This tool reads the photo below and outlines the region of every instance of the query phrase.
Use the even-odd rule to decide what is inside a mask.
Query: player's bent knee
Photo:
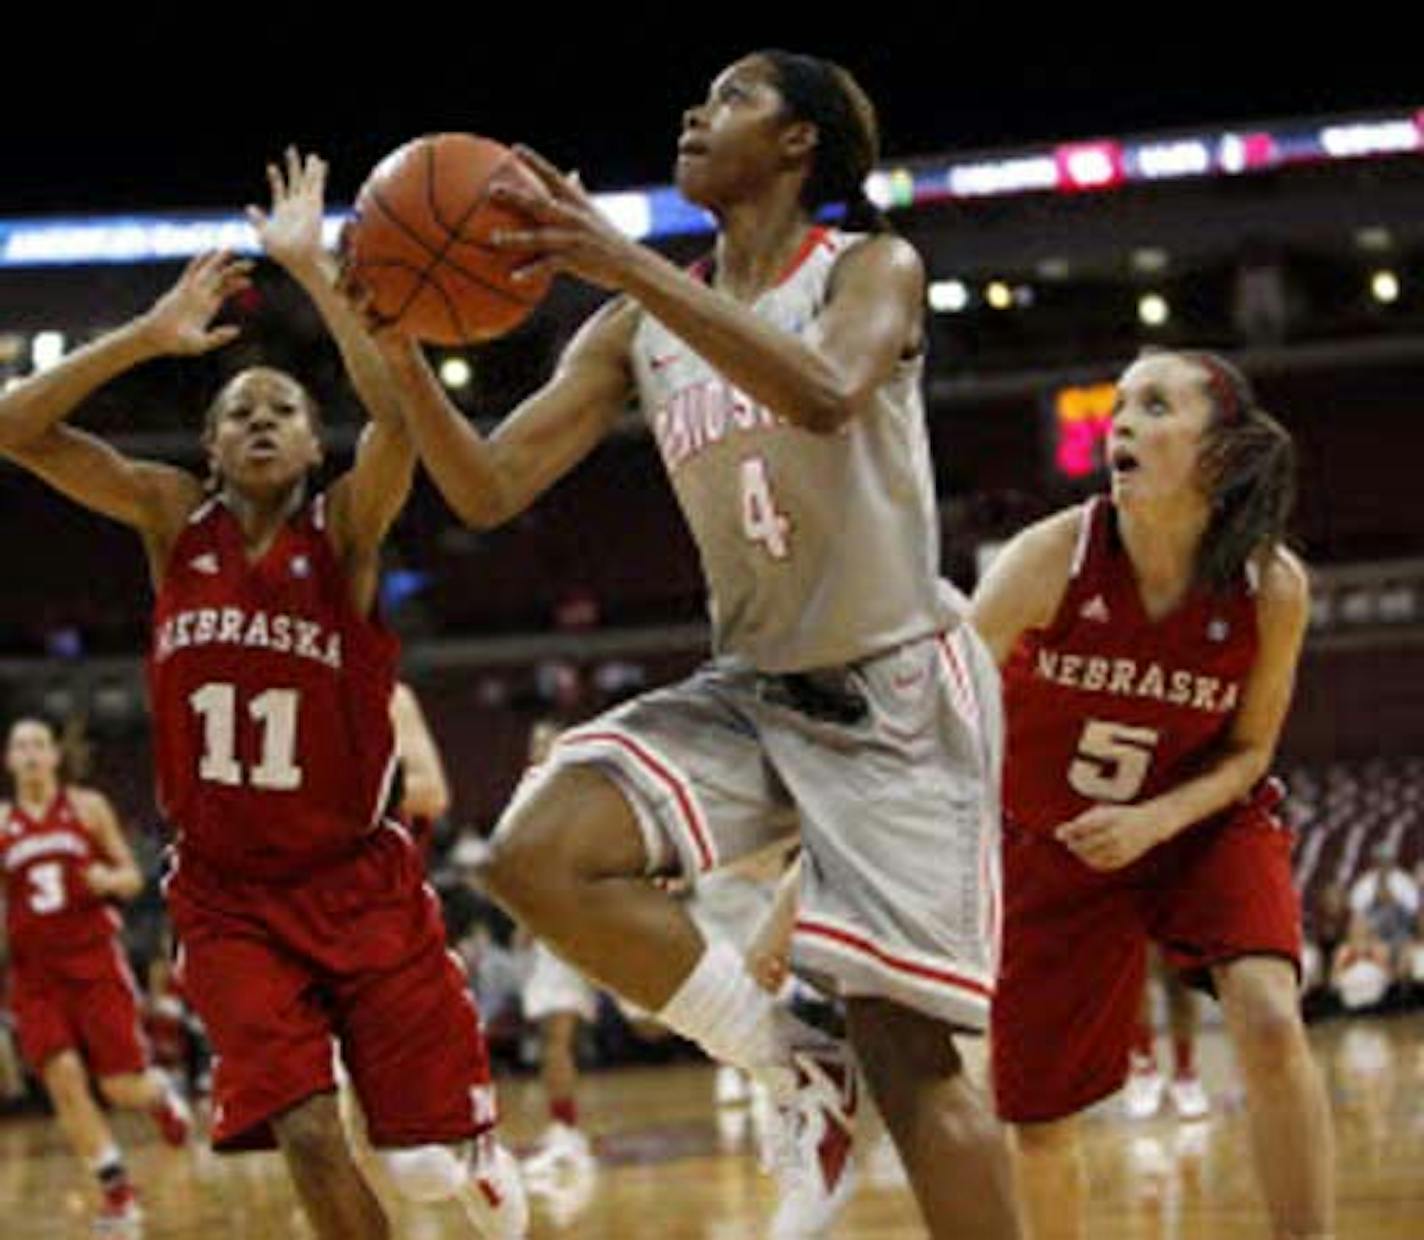
[[[465,1164],[456,1151],[442,1145],[426,1145],[417,1147],[378,1150],[378,1156],[385,1170],[403,1197],[415,1203],[433,1203],[447,1200],[457,1193],[465,1175]]]
[[[1070,1119],[1042,1122],[1013,1124],[1012,1129],[1015,1146],[1021,1155],[1028,1158],[1061,1157],[1076,1154],[1079,1143],[1079,1126],[1076,1120]]]

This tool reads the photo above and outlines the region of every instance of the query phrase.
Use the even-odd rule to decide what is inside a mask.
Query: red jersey
[[[380,818],[396,763],[389,709],[398,650],[396,639],[374,618],[358,613],[350,599],[349,584],[325,529],[323,497],[319,496],[282,528],[264,555],[250,562],[238,520],[218,498],[196,510],[172,552],[156,602],[148,667],[160,801],[177,835],[178,860],[197,860],[211,871],[246,879],[287,881],[351,853]]]
[[[9,943],[17,965],[46,960],[113,939],[122,924],[112,905],[89,889],[83,874],[91,864],[110,862],[78,815],[67,793],[61,789],[41,817],[36,819],[12,803],[0,823],[0,865],[3,869]]]
[[[1150,799],[1198,773],[1227,736],[1257,652],[1258,638],[1255,593],[1246,577],[1223,591],[1196,589],[1171,613],[1154,622],[1144,612],[1133,567],[1118,534],[1115,507],[1103,496],[1086,505],[1069,584],[1056,614],[1047,627],[1024,632],[1003,670],[1007,730],[1003,804],[1010,822],[1047,833],[1098,802],[1128,803]]]

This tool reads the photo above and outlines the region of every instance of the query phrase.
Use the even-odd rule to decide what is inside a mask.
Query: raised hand
[[[515,281],[531,280],[550,270],[567,271],[602,287],[619,288],[636,260],[641,247],[624,236],[599,211],[583,187],[577,173],[565,175],[550,162],[527,147],[517,146],[514,151],[521,164],[542,185],[543,193],[508,182],[493,186],[491,197],[530,218],[528,226],[501,230],[490,239],[497,248],[532,252],[538,256],[513,273]]]
[[[250,284],[251,263],[220,251],[197,256],[191,260],[175,285],[158,299],[139,320],[144,334],[157,351],[167,354],[192,355],[205,353],[225,345],[237,337],[241,329],[234,325],[212,327],[211,322],[229,296]]]
[[[322,231],[327,170],[326,162],[314,154],[302,156],[294,146],[288,146],[282,165],[268,164],[267,175],[271,191],[270,213],[249,205],[246,213],[267,255],[294,274],[311,272],[318,268],[323,258]]]

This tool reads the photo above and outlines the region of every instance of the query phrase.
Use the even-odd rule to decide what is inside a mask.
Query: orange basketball
[[[369,294],[372,311],[383,321],[396,322],[422,341],[445,345],[463,345],[491,339],[510,331],[529,315],[547,292],[551,274],[515,284],[510,273],[533,257],[530,253],[496,249],[488,243],[492,231],[528,226],[526,215],[491,200],[491,189],[504,182],[542,192],[542,186],[506,146],[485,137],[452,133],[421,137],[394,150],[375,167],[360,190],[342,248],[347,278]]]

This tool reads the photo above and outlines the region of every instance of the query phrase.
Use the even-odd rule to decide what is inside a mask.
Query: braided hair
[[[880,135],[874,105],[851,74],[836,63],[814,56],[771,49],[754,54],[771,68],[788,117],[814,124],[818,134],[811,171],[802,190],[801,203],[812,215],[826,205],[844,204],[844,224],[854,231],[889,232],[889,223],[865,193],[864,184],[879,158]]]

